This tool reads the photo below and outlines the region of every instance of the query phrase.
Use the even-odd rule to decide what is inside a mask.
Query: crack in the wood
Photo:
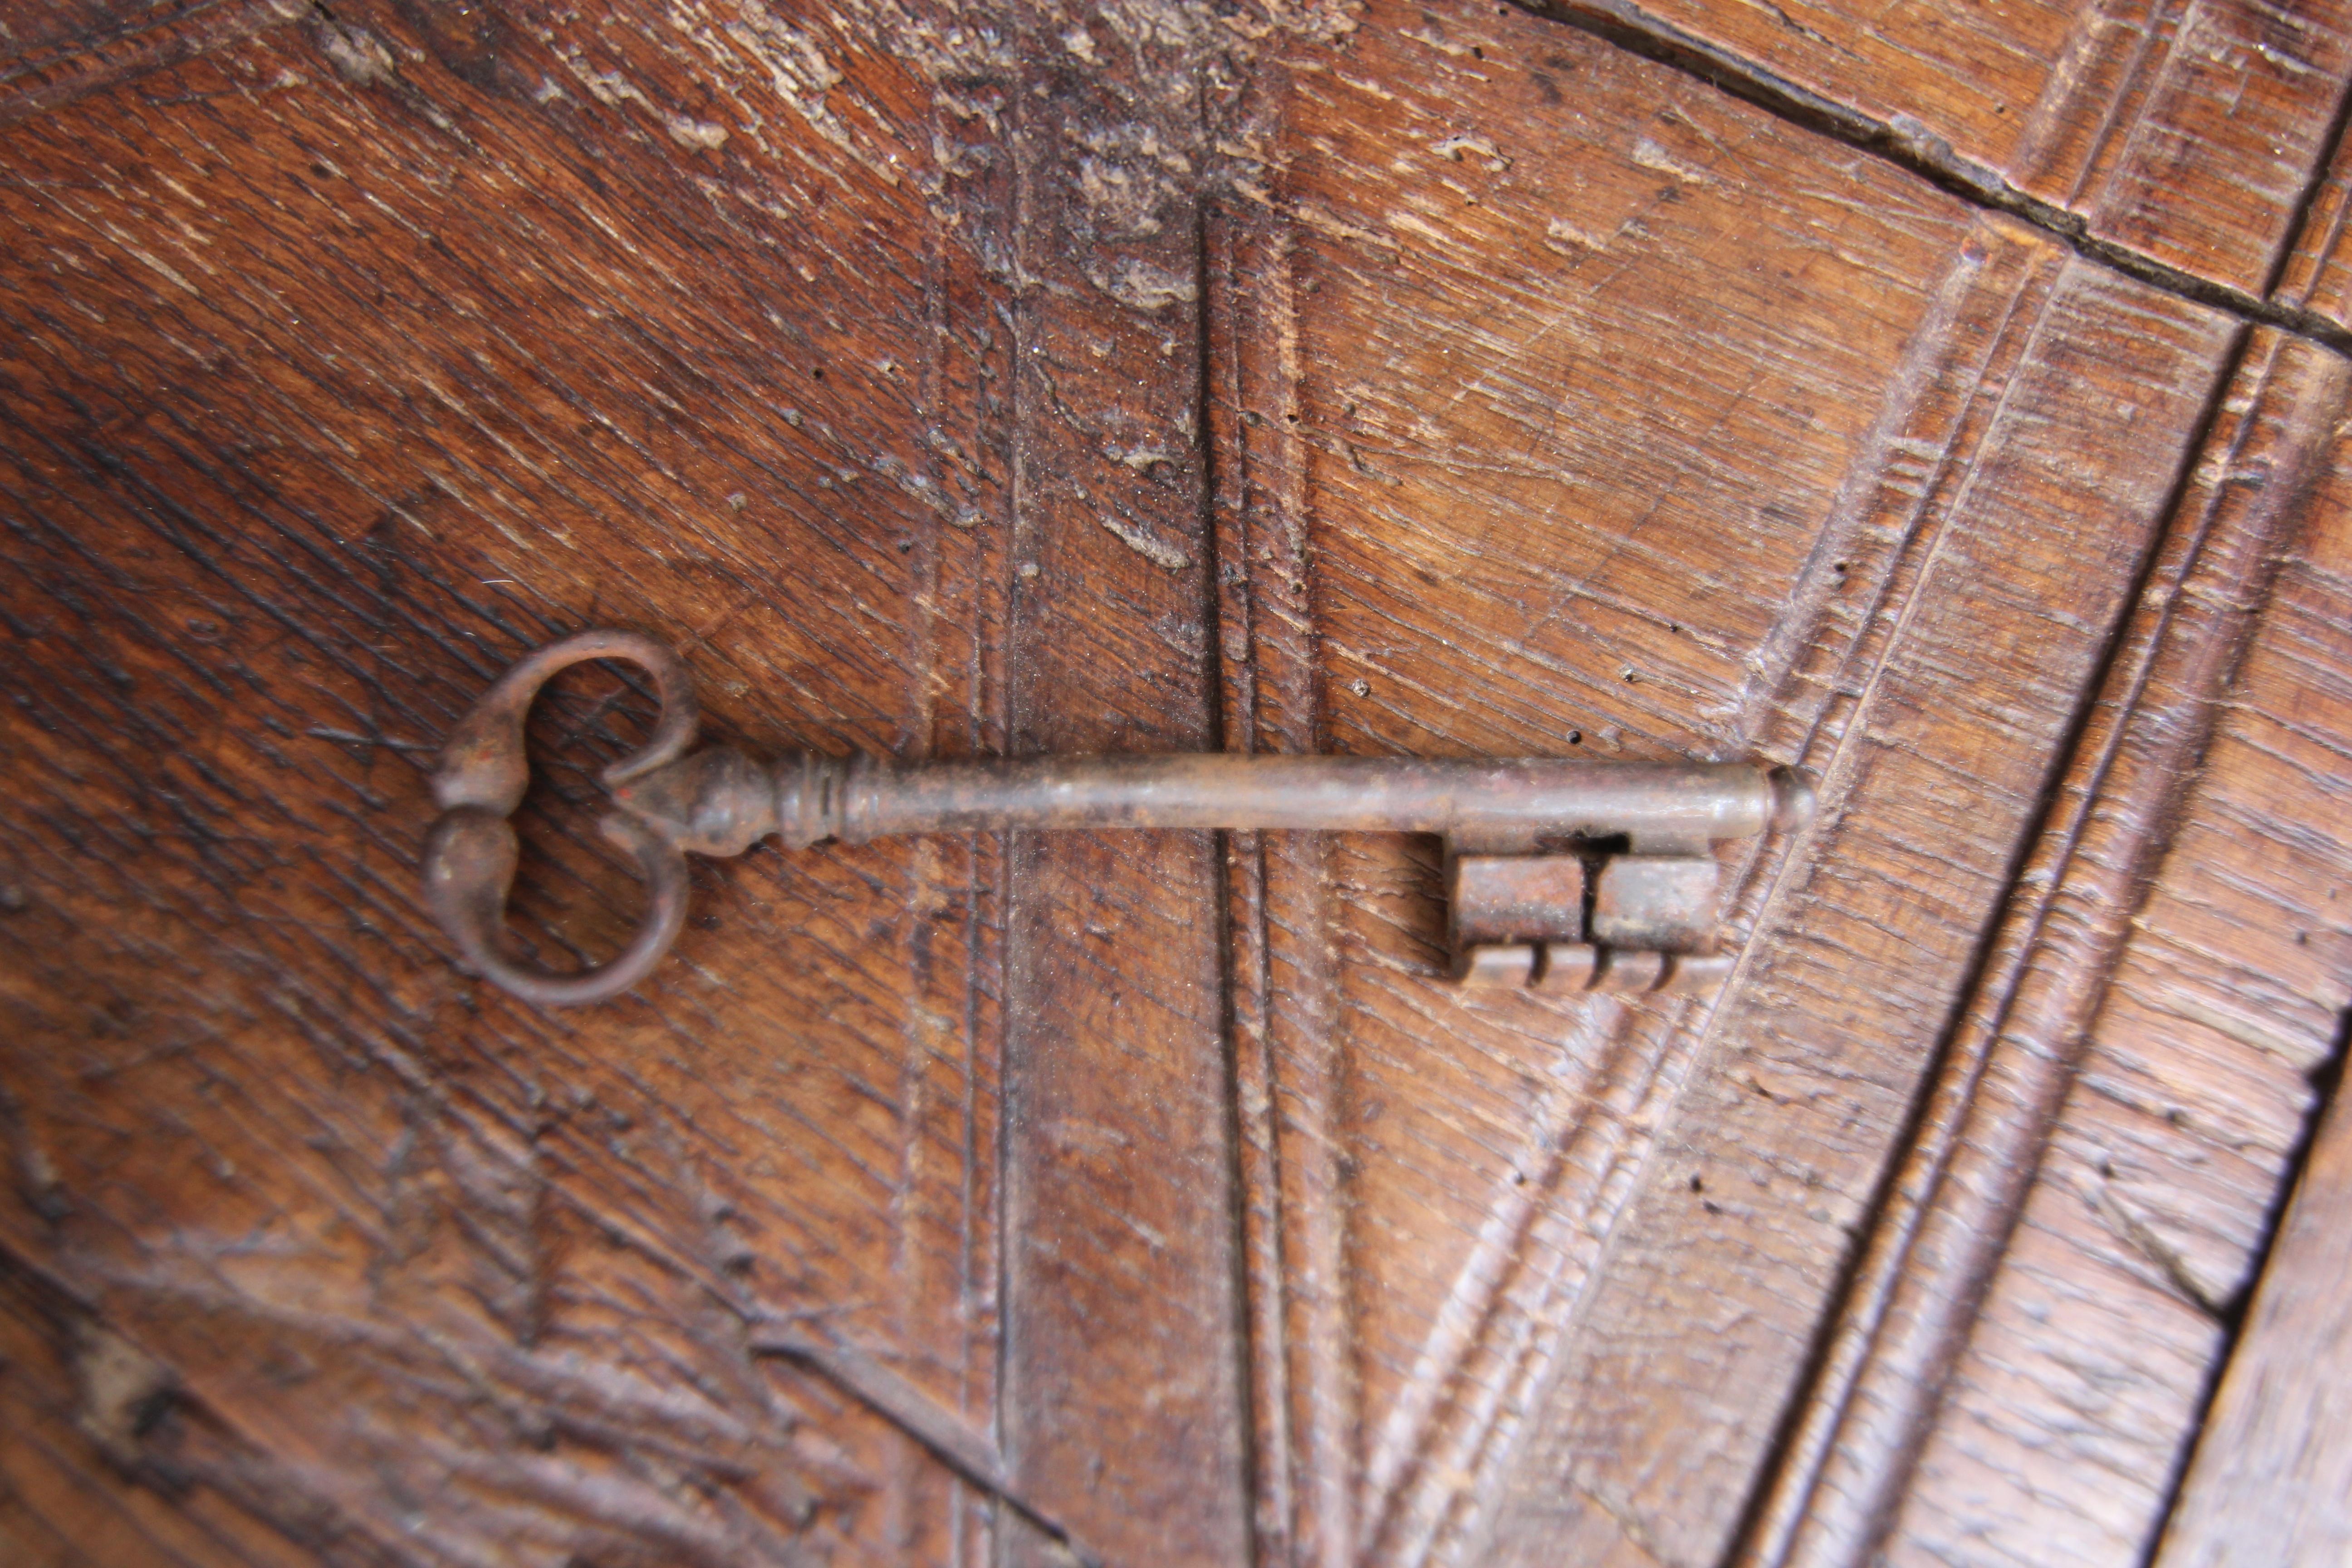
[[[2155,1266],[2166,1281],[2189,1307],[2218,1321],[2223,1318],[2228,1303],[2220,1300],[2200,1281],[2184,1252],[2168,1242],[2149,1219],[2140,1215],[2114,1192],[2112,1180],[2104,1180],[2097,1190],[2088,1194],[2091,1208],[2123,1243]]]
[[[2296,1142],[2285,1163],[2262,1231],[2262,1242],[2250,1261],[2241,1288],[2214,1312],[2222,1328],[2222,1341],[2210,1363],[2204,1387],[2174,1455],[2172,1469],[2162,1490],[2163,1507],[2143,1546],[2138,1568],[2153,1568],[2181,1504],[2188,1478],[2210,1422],[2221,1386],[2242,1341],[2246,1318],[2262,1279],[2267,1271],[2281,1227],[2308,1165],[2319,1129],[2336,1096],[2342,1092],[2347,1060],[2352,1060],[2352,1007],[2341,1014],[2334,1050],[2309,1076],[2314,1093]]]
[[[787,1359],[811,1369],[933,1455],[953,1473],[1020,1515],[1084,1568],[1102,1568],[1102,1559],[1081,1544],[1065,1524],[1024,1496],[1013,1484],[993,1443],[907,1379],[856,1349],[836,1341],[829,1342],[797,1328],[771,1323],[754,1333],[748,1343],[753,1353]]]
[[[1727,49],[1679,29],[1624,0],[1510,0],[1533,16],[1585,32],[1628,52],[1693,76],[1777,117],[1895,165],[1977,207],[2003,214],[2066,245],[2081,257],[2165,293],[2318,343],[2337,353],[2352,358],[2352,331],[2312,309],[2265,297],[2275,289],[2352,117],[2352,92],[2344,93],[2284,231],[2287,235],[2261,294],[2206,279],[2095,234],[2086,216],[2020,190],[1990,167],[1960,154],[1925,125],[1902,115],[1885,121],[1794,83]]]

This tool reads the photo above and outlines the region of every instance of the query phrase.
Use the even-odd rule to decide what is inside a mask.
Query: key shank
[[[1795,784],[1752,766],[1594,762],[1549,759],[1447,761],[1370,757],[1209,754],[1078,756],[890,767],[864,758],[795,757],[767,770],[732,752],[708,751],[615,788],[615,803],[692,849],[733,854],[773,832],[799,848],[830,838],[856,844],[887,836],[940,831],[1139,828],[1374,830],[1472,836],[1613,837],[1716,841],[1755,836],[1786,808],[1781,795]]]

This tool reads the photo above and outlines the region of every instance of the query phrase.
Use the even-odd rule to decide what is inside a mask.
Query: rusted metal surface
[[[1593,939],[1613,947],[1647,949],[1676,953],[1704,953],[1714,946],[1720,870],[1718,863],[1706,854],[1672,856],[1637,853],[1611,858],[1597,880],[1591,923]]]
[[[1557,935],[1562,910],[1574,917],[1582,910],[1587,880],[1581,858],[1569,855],[1503,855],[1459,854],[1454,858],[1449,887],[1450,927],[1454,946],[1540,941]]]
[[[542,1005],[579,1005],[612,997],[641,980],[667,952],[685,921],[686,853],[732,857],[773,833],[793,847],[904,834],[1003,829],[1337,829],[1433,833],[1478,843],[1568,844],[1553,853],[1454,855],[1455,978],[1470,984],[1638,992],[1712,984],[1727,967],[1715,960],[1717,864],[1704,855],[1600,854],[1604,844],[1702,846],[1801,823],[1812,808],[1811,788],[1794,773],[1749,765],[1209,754],[1063,757],[893,767],[866,758],[800,754],[766,764],[724,746],[691,753],[699,713],[685,668],[671,650],[639,634],[599,629],[541,647],[509,670],[457,726],[433,776],[440,815],[426,841],[425,900],[469,966],[518,996]],[[509,819],[528,784],[523,721],[541,687],[563,668],[605,658],[634,662],[652,675],[663,713],[648,745],[603,773],[617,808],[600,826],[635,858],[651,893],[649,917],[626,949],[609,963],[565,974],[535,968],[513,955],[504,916],[520,850]],[[1591,919],[1585,910],[1586,858],[1602,858]]]

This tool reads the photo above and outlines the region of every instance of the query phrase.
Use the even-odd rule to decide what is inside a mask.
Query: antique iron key
[[[507,671],[455,730],[432,777],[440,814],[426,840],[424,888],[429,906],[473,968],[509,992],[540,1005],[585,1004],[611,997],[643,979],[671,945],[684,923],[688,853],[732,857],[772,833],[793,847],[935,831],[1131,828],[1391,830],[1444,836],[1454,978],[1465,984],[1559,991],[1684,991],[1714,984],[1732,963],[1717,945],[1719,868],[1710,846],[1806,820],[1812,790],[1792,771],[1755,766],[1562,760],[1436,761],[1372,757],[1208,754],[1066,757],[897,766],[808,753],[767,764],[723,746],[692,752],[699,712],[685,667],[667,647],[634,632],[589,631],[539,648]],[[635,662],[652,676],[662,710],[648,745],[603,773],[617,808],[602,827],[636,858],[652,896],[648,919],[624,952],[607,963],[568,974],[541,970],[510,956],[505,912],[519,848],[509,819],[528,784],[523,723],[535,693],[561,668],[604,658]]]

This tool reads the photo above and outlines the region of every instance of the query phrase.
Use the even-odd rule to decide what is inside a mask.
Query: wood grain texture
[[[1225,1050],[1221,847],[1212,834],[1019,835],[1010,850],[1005,1444],[1016,1476],[1093,1548],[1120,1562],[1230,1563],[1247,1555],[1248,1525],[1231,1193],[1234,1113]],[[1041,5],[1022,9],[1013,46],[1022,65],[1006,129],[1019,155],[1013,248],[1021,286],[1013,387],[1015,580],[1010,607],[1011,745],[1018,752],[1211,750],[1218,744],[1200,339],[1201,221],[1193,194],[1177,182],[1206,155],[1200,55],[1213,41],[1175,12],[1160,29],[1120,27],[1118,15]]]
[[[2304,1137],[2312,1080],[2336,1050],[2352,978],[2344,901],[2352,896],[2352,859],[2344,842],[2345,688],[2333,665],[2344,619],[2344,371],[2304,348],[2260,343],[2244,379],[2263,378],[2251,415],[2269,426],[2202,470],[2238,493],[2221,504],[2207,543],[2210,577],[2182,591],[2191,647],[2199,609],[2222,617],[2204,660],[2210,731],[2195,790],[2176,810],[2165,861],[2139,907],[2010,1256],[1988,1301],[1906,1514],[1968,1514],[1972,1538],[2009,1514],[2000,1442],[1970,1439],[1980,1429],[2052,1424],[2110,1465],[2140,1448],[2135,1477],[2176,1469],[2221,1342],[2216,1320],[2234,1317],[2275,1209],[2282,1173]],[[2167,1502],[2166,1487],[2141,1480],[2102,1494],[2103,1531],[2085,1542],[2081,1560],[2142,1561]],[[2049,1505],[2022,1510],[2010,1552],[2040,1551],[2062,1526]],[[1966,1447],[1976,1463],[1955,1459],[1948,1480],[1940,1455]],[[2073,1247],[2050,1247],[2046,1232],[2077,1236]]]
[[[334,23],[279,31],[11,132],[8,222],[47,242],[7,279],[13,717],[9,832],[10,1252],[153,1359],[177,1404],[276,1468],[212,1489],[304,1552],[561,1562],[981,1559],[993,1514],[839,1384],[752,1347],[772,1319],[886,1361],[929,1399],[992,1436],[998,1351],[995,1192],[1001,901],[984,847],[763,860],[703,887],[684,965],[634,1003],[557,1019],[510,1007],[455,974],[410,895],[426,750],[500,662],[557,629],[613,618],[684,637],[716,720],[758,712],[764,740],[902,752],[1001,744],[1002,673],[982,662],[989,509],[1005,486],[1002,253],[951,235],[955,177],[932,166],[933,121],[960,126],[977,88],[896,33],[779,23],[757,9],[639,18],[342,8]],[[630,913],[625,879],[588,838],[540,829],[528,904],[543,943],[608,947]],[[589,679],[546,715],[559,757],[610,756],[644,717],[636,696]],[[545,810],[586,804],[582,774],[560,766]]]
[[[1697,1561],[1722,1550],[1740,1511],[1742,1468],[1761,1461],[1774,1433],[1746,1394],[1763,1378],[1789,1385],[1806,1361],[1813,1318],[1842,1274],[1844,1239],[1867,1211],[1885,1158],[1948,1015],[1969,982],[1974,945],[1946,933],[1981,931],[2006,891],[2009,846],[2030,823],[2051,765],[2163,508],[2170,476],[2147,458],[2154,423],[2180,462],[2230,335],[2224,323],[2126,293],[2063,266],[2033,312],[2031,335],[1951,488],[1930,500],[1926,558],[1881,659],[1850,685],[1857,708],[1822,762],[1827,808],[1807,847],[1806,866],[1760,917],[1790,955],[1717,1011],[1715,1050],[1615,1246],[1620,1267],[1589,1312],[1574,1365],[1589,1397],[1559,1412],[1524,1493],[1530,1561],[1539,1521],[1560,1520],[1590,1532],[1593,1549]],[[2137,428],[2103,416],[2092,366],[2114,371],[2139,390]],[[1583,1508],[1546,1507],[1535,1484],[1545,1476],[1570,1478],[1595,1500]],[[1682,1353],[1659,1352],[1648,1323],[1704,1322]],[[1666,1399],[1682,1402],[1677,1417],[1657,1418]]]
[[[1803,510],[1826,502],[1867,420],[1840,393],[1882,382],[1927,292],[1904,264],[1962,241],[1965,215],[1902,177],[1843,162],[1822,207],[1777,188],[1825,146],[1574,36],[1466,6],[1397,18],[1375,8],[1339,59],[1294,58],[1285,133],[1302,147],[1270,191],[1296,239],[1280,273],[1240,278],[1297,336],[1292,384],[1263,405],[1263,426],[1298,433],[1315,569],[1309,586],[1334,744],[1349,749],[1468,752],[1579,747],[1638,756],[1706,747],[1701,697],[1738,689],[1740,639],[1769,636],[1786,584],[1816,544]],[[1468,1505],[1509,1451],[1606,1219],[1591,1216],[1642,1152],[1643,1100],[1670,1094],[1677,1064],[1654,1037],[1622,1041],[1628,1012],[1431,991],[1441,961],[1428,851],[1404,841],[1349,838],[1332,847],[1341,944],[1338,1009],[1347,1049],[1339,1131],[1349,1173],[1349,1306],[1361,1432],[1349,1533],[1374,1562],[1463,1550]],[[1774,258],[1759,295],[1708,302],[1697,236],[1730,253]],[[1752,542],[1752,559],[1707,560],[1711,604],[1674,574],[1677,552],[1726,533]],[[1477,276],[1529,279],[1528,287],[1496,291],[1466,330],[1449,304]],[[1832,210],[1881,226],[1849,250],[1830,247],[1811,220]],[[1820,420],[1789,416],[1799,366],[1811,366]],[[1689,344],[1664,386],[1645,373],[1660,341]],[[1857,297],[1876,306],[1860,331],[1839,307]],[[1629,657],[1654,684],[1621,698]],[[1699,493],[1659,503],[1682,473]]]
[[[341,0],[205,32],[224,6],[59,17],[0,148],[0,459],[5,554],[0,904],[0,1556],[36,1562],[692,1563],[1714,1563],[1813,1539],[1961,1557],[2038,1530],[2095,1561],[2153,1530],[2345,999],[2332,817],[2341,774],[2340,358],[2138,280],[1935,179],[1595,35],[1486,1],[1353,6],[700,1],[604,7]],[[1822,775],[1822,817],[1727,861],[1741,968],[1719,997],[1654,1002],[1464,994],[1445,981],[1436,844],[1381,836],[954,837],[752,857],[697,871],[696,919],[666,973],[610,1008],[539,1015],[455,973],[411,892],[430,747],[499,666],[536,640],[610,621],[679,640],[723,738],[904,758],[1102,748],[1770,759]],[[2034,83],[2058,205],[2113,241],[2255,293],[2315,187],[2279,300],[2330,319],[2334,23],[2196,5],[2144,18],[2020,12],[2011,38],[1889,13],[1887,49],[2028,74],[2034,26],[2071,43]],[[1903,1247],[1886,1300],[1972,1280],[1927,1333],[1937,1397],[1878,1445],[1858,1525],[1821,1504],[1861,1400],[1795,1405],[1850,1272],[1939,1200],[1907,1173],[1972,1101],[1936,1097],[2009,1051],[1990,1163],[1948,1165],[2002,1250]],[[644,731],[646,693],[583,672],[541,704],[520,929],[546,954],[610,952],[635,913],[627,877],[592,832],[592,771]],[[2057,1412],[2076,1446],[2037,1468],[1979,1436]],[[2035,1322],[2043,1280],[2126,1314]],[[1861,1388],[1895,1312],[1862,1321]]]
[[[2342,1306],[2352,1291],[2352,1237],[2342,1221],[2352,1209],[2352,1118],[2339,1091],[2321,1124],[2274,1242],[2242,1336],[2231,1360],[2156,1562],[2164,1568],[2263,1563],[2299,1568],[2342,1563],[2352,1549],[2352,1449],[2341,1415],[2346,1390],[2352,1385],[2352,1324]]]
[[[0,126],[63,106],[92,91],[129,82],[218,47],[310,16],[312,7],[301,0],[10,0],[0,7]]]
[[[1359,1547],[1374,1562],[1643,1555],[1706,1562],[1738,1525],[1745,1477],[1769,1448],[1778,1404],[1759,1387],[1788,1389],[1917,1075],[1969,975],[1972,937],[2000,904],[2010,857],[2143,560],[2232,338],[2227,321],[2079,266],[2024,231],[1971,225],[1899,176],[1840,214],[1920,216],[1885,237],[1813,254],[1771,140],[1719,99],[1632,108],[1658,77],[1465,8],[1389,30],[1375,7],[1339,68],[1296,58],[1284,127],[1304,147],[1274,185],[1299,230],[1289,281],[1303,345],[1296,411],[1308,447],[1316,607],[1334,741],[1348,749],[1743,748],[1827,763],[1832,805],[1808,857],[1838,871],[1759,941],[1749,983],[1694,1021],[1429,997],[1412,846],[1337,845],[1360,1417]],[[1807,282],[1745,317],[1737,289],[1681,283],[1670,269],[1709,247],[1769,258]],[[1659,1143],[1684,1086],[1711,1068],[1753,1111],[1701,1107],[1687,1143]],[[1552,276],[1544,249],[1569,261],[1564,279],[1523,300],[1486,282],[1468,331],[1445,308],[1494,276]],[[1799,396],[1781,365],[1810,368],[1810,424],[1775,426]],[[1618,288],[1675,307],[1626,320],[1607,301]],[[1845,257],[1917,257],[1878,276],[1838,272]],[[1661,379],[1658,343],[1706,345]],[[1846,384],[1831,373],[1838,353],[1879,356]],[[1855,300],[1878,305],[1881,336],[1856,330]],[[1817,1148],[1797,1131],[1811,1101],[1824,1122]],[[1750,921],[1769,894],[1765,872],[1741,901]]]
[[[2346,224],[2352,216],[2352,139],[2340,132],[2325,168],[2314,182],[2303,222],[2272,294],[2275,303],[2305,314],[2319,329],[2352,327],[2352,304],[2344,245]]]
[[[2352,141],[2339,139],[2321,179],[2315,184],[2304,221],[2286,258],[2272,298],[2287,308],[2308,312],[2320,322],[2339,328],[2352,323],[2352,315],[2347,315],[2343,244],[2347,218],[2352,216]]]
[[[1844,0],[1795,0],[1788,5],[1726,5],[1686,0],[1536,0],[1536,7],[1752,87],[1809,117],[1821,117],[1994,203],[2029,207],[2072,231],[2252,298],[2264,294],[2299,225],[2311,182],[2333,150],[2352,36],[2335,7],[2266,0],[2038,0],[1993,7],[1858,5]]]
[[[2303,1074],[2324,1058],[2334,1034],[2329,983],[2297,958],[2287,971],[2321,995],[2290,1004],[2271,952],[2311,936],[2294,908],[2324,909],[2345,869],[2333,857],[2296,853],[2332,812],[2326,794],[2233,786],[2229,721],[2216,707],[2247,648],[2281,554],[2298,554],[2348,384],[2342,361],[2310,345],[2263,332],[2252,337],[2171,519],[2116,652],[1862,1263],[1750,1555],[1760,1563],[1937,1562],[2141,1561],[2221,1339],[2220,1321],[2259,1244],[2308,1098]],[[2094,1494],[2051,1482],[2095,1465],[2110,1477]],[[2284,1027],[2303,1043],[2282,1056],[2257,1044]],[[2208,769],[2191,803],[2181,796],[2200,756]]]
[[[1354,1501],[1357,1394],[1347,1289],[1347,1170],[1337,1131],[1346,1061],[1335,1011],[1337,966],[1329,845],[1322,834],[1234,834],[1227,866],[1229,995],[1252,1421],[1254,1542],[1258,1562],[1342,1567],[1358,1560]],[[1209,428],[1215,450],[1221,692],[1225,745],[1246,752],[1317,752],[1327,747],[1314,613],[1307,491],[1309,455],[1297,393],[1301,371],[1293,236],[1276,214],[1247,210],[1213,212],[1206,224]],[[1234,128],[1255,141],[1274,108],[1253,93],[1234,105]]]

